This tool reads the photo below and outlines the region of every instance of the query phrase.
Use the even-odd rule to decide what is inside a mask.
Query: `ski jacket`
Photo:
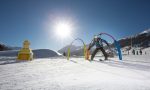
[[[109,45],[106,40],[99,38],[96,40],[93,39],[89,46],[88,50],[90,50],[95,44],[96,48],[100,48],[103,47],[103,42],[107,44],[108,47]]]

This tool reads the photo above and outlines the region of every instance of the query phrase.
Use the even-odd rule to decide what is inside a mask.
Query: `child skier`
[[[108,58],[107,54],[104,49],[103,46],[102,42],[106,42],[102,40],[104,39],[99,38],[101,37],[95,36],[94,37],[94,38],[90,44],[88,48],[89,51],[95,44],[96,48],[92,54],[91,59],[92,60],[93,60],[96,54],[99,50],[101,50],[105,58],[106,61]]]

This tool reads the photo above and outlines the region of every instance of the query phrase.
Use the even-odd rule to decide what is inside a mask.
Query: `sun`
[[[71,24],[66,22],[60,22],[56,24],[55,27],[55,33],[58,37],[62,38],[66,38],[71,36],[72,28]]]

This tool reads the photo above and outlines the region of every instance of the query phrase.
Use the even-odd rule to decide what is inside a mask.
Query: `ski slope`
[[[150,90],[150,62],[149,55],[135,56],[130,55],[128,56],[124,56],[124,57],[123,61],[118,61],[117,57],[113,58],[111,58],[107,61],[97,61],[98,57],[97,59],[96,57],[94,61],[87,61],[82,58],[73,58],[69,61],[64,58],[54,58],[36,59],[32,61],[23,62],[19,62],[14,59],[16,58],[6,57],[1,57],[0,62],[0,90],[32,90],[85,90]]]

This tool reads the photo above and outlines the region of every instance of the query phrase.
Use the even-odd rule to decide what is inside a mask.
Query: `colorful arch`
[[[100,35],[106,35],[113,39],[114,41],[115,46],[117,50],[119,58],[119,60],[122,60],[122,55],[119,42],[111,35],[107,33],[101,33],[98,35],[102,36]]]
[[[79,38],[75,38],[77,39],[74,39],[71,43],[69,48],[68,49],[67,60],[69,60],[70,56],[70,49],[73,43],[78,40],[82,42],[83,43],[84,51],[83,50],[84,53],[83,54],[85,59],[86,50],[86,46],[83,40]]]
[[[112,51],[112,49],[111,49],[109,44],[106,40],[102,39],[102,42],[106,44],[109,50]]]

